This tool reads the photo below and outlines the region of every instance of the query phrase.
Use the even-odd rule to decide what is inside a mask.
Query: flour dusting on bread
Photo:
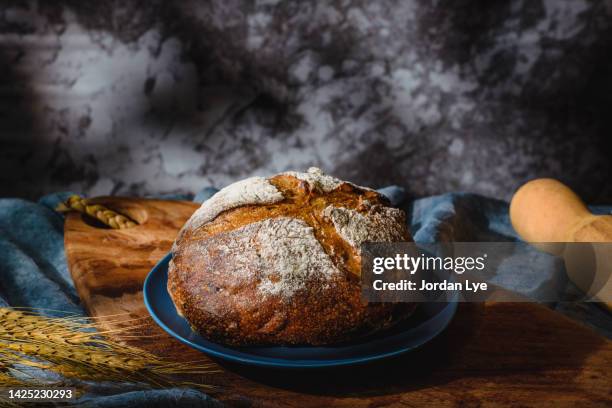
[[[404,213],[399,209],[377,205],[369,206],[367,213],[363,214],[355,210],[341,207],[327,206],[323,212],[324,217],[330,219],[340,236],[359,252],[361,244],[368,242],[392,242],[405,240],[409,237]]]
[[[281,174],[294,177],[307,183],[311,190],[328,193],[332,191],[344,183],[343,181],[331,176],[324,174],[322,170],[315,167],[311,167],[305,172],[300,172],[290,171]]]
[[[262,177],[254,177],[236,182],[220,190],[212,197],[203,203],[199,209],[195,212],[186,224],[190,228],[198,228],[214,219],[218,215],[222,212],[231,209],[246,205],[251,205],[272,204],[283,200],[285,198],[280,191],[266,179]]]
[[[287,298],[306,286],[309,281],[325,282],[335,275],[341,274],[316,238],[312,227],[302,220],[289,217],[278,217],[249,224],[225,234],[220,234],[214,247],[216,254],[208,253],[208,258],[215,257],[231,259],[232,267],[230,284],[238,286],[255,278],[259,279],[258,290],[264,295],[277,295]],[[202,253],[207,253],[211,242],[203,241],[199,250]]]
[[[282,217],[263,221],[258,231],[257,240],[261,245],[259,249],[259,254],[262,259],[272,260],[267,269],[259,286],[260,291],[264,293],[289,297],[298,290],[304,288],[309,279],[323,281],[330,279],[334,275],[341,274],[316,238],[312,227],[302,220],[286,217]]]

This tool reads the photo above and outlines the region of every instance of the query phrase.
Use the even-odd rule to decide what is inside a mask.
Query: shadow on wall
[[[28,86],[29,82],[26,74],[15,70],[16,63],[24,56],[20,49],[9,49],[3,44],[0,48],[0,197],[18,195],[21,190],[17,183],[38,183],[35,177],[30,178],[16,177],[16,172],[23,172],[23,166],[31,159],[33,147],[38,142],[30,136],[34,134],[36,115],[32,108],[34,95]],[[23,27],[9,27],[9,29],[23,32]]]
[[[556,177],[568,183],[589,199],[610,203],[612,199],[609,176],[612,172],[612,117],[608,109],[612,104],[612,25],[610,19],[612,8],[603,1],[592,3],[591,8],[575,11],[580,5],[573,2],[545,4],[541,1],[506,1],[493,3],[485,0],[470,0],[450,1],[444,0],[421,16],[421,33],[432,42],[441,44],[438,54],[449,64],[461,64],[467,71],[476,72],[482,94],[489,93],[501,102],[508,102],[512,109],[519,112],[517,138],[526,135],[539,139],[543,149],[557,152],[558,161],[552,169],[545,159],[533,164],[531,170],[539,176]],[[574,12],[576,20],[572,26],[564,27],[563,13],[569,13]],[[514,13],[518,17],[509,28],[507,16]],[[489,59],[486,69],[482,69],[483,54]],[[532,174],[519,174],[513,175],[528,180]],[[507,110],[498,114],[512,116],[512,112]]]
[[[533,177],[552,176],[565,181],[591,202],[612,202],[612,184],[605,179],[612,173],[612,119],[607,109],[612,103],[612,25],[604,2],[590,4],[585,10],[565,10],[563,5],[524,0],[493,3],[479,0],[424,2],[377,5],[359,0],[346,9],[336,5],[325,10],[303,2],[284,2],[277,5],[257,6],[244,0],[201,2],[191,0],[182,2],[147,1],[109,2],[62,1],[38,4],[38,10],[18,2],[4,3],[24,8],[21,18],[0,17],[2,80],[0,100],[1,127],[0,196],[35,197],[55,189],[77,188],[86,194],[107,193],[144,195],[170,191],[191,192],[211,182],[224,184],[238,178],[316,164],[341,177],[374,187],[393,183],[407,186],[413,197],[463,189],[507,199],[517,185]],[[185,96],[175,86],[162,86],[160,77],[143,73],[133,92],[145,95],[135,103],[143,103],[106,134],[91,138],[93,111],[68,123],[43,100],[44,86],[31,78],[20,59],[38,45],[26,39],[29,34],[48,32],[61,37],[67,28],[66,11],[72,13],[88,35],[111,54],[119,43],[129,48],[153,30],[161,34],[159,40],[148,43],[152,59],[158,58],[165,40],[179,41],[180,56],[168,63],[167,71],[180,78],[174,64],[190,63],[195,69],[191,95],[195,99],[179,107]],[[226,87],[233,96],[209,98],[210,86]],[[303,74],[298,63],[308,60],[312,64]],[[232,106],[211,114],[217,106]],[[413,87],[402,96],[401,86]],[[397,80],[400,72],[410,80]]]

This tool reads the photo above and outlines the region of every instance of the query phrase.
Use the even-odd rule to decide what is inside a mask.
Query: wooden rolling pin
[[[537,245],[544,250],[563,256],[566,263],[566,269],[570,278],[581,290],[605,304],[608,309],[612,311],[612,279],[610,279],[612,264],[612,251],[610,246],[593,245],[589,250],[584,246],[567,246],[562,243],[569,242],[595,243],[612,242],[612,215],[595,215],[590,212],[584,202],[569,188],[557,180],[544,178],[530,181],[517,190],[510,204],[510,216],[513,227],[524,240],[531,243],[560,243],[559,245]]]

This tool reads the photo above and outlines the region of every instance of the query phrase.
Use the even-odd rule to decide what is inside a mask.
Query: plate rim
[[[173,253],[169,252],[159,260],[146,276],[143,286],[143,295],[145,307],[155,323],[171,336],[182,343],[203,353],[218,358],[238,363],[262,367],[287,368],[322,368],[348,366],[368,363],[393,357],[420,348],[441,334],[448,326],[455,316],[458,305],[458,300],[449,301],[445,307],[437,314],[431,317],[428,321],[437,317],[444,313],[450,314],[444,323],[439,326],[428,338],[418,344],[400,348],[385,353],[368,356],[316,361],[308,360],[284,360],[273,357],[245,357],[226,353],[205,347],[186,338],[177,333],[163,321],[159,317],[155,312],[148,295],[151,286],[152,278],[165,262],[169,262]],[[227,349],[227,347],[221,344],[206,340],[206,341]],[[236,350],[235,352],[253,356],[251,354]]]

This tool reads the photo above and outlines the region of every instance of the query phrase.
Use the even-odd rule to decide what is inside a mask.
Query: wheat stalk
[[[66,201],[57,206],[56,211],[62,212],[77,211],[94,218],[109,226],[114,229],[122,229],[134,227],[138,225],[135,221],[124,215],[116,212],[100,204],[89,204],[86,199],[78,195],[71,195]]]
[[[102,337],[105,333],[95,331],[95,319],[72,316],[53,318],[42,316],[34,312],[9,308],[0,308],[0,386],[11,385],[23,385],[29,382],[36,384],[37,379],[22,372],[19,378],[13,374],[17,367],[26,367],[53,372],[62,376],[67,380],[84,381],[108,381],[122,383],[130,383],[152,388],[184,386],[203,388],[211,386],[179,380],[176,376],[200,374],[209,374],[214,372],[212,364],[170,362],[144,350]],[[126,333],[139,325],[132,325],[118,331]]]

